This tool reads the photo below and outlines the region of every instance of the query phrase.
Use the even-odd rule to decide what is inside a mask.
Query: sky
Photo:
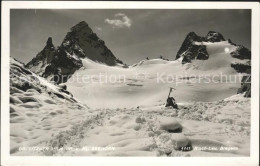
[[[126,9],[122,10],[118,9],[66,9],[68,10],[58,9],[51,10],[43,9],[38,10],[28,9],[12,9],[10,15],[10,49],[11,56],[24,63],[28,62],[40,52],[46,44],[48,37],[52,37],[55,46],[59,46],[70,28],[81,21],[86,21],[91,28],[101,39],[105,41],[106,45],[113,53],[117,58],[130,65],[146,58],[157,58],[161,55],[170,60],[174,60],[179,49],[186,36],[190,32],[194,32],[198,35],[205,36],[210,30],[219,32],[223,35],[225,39],[231,39],[234,43],[239,44],[251,49],[251,10],[230,9],[226,10],[214,9],[146,9]]]

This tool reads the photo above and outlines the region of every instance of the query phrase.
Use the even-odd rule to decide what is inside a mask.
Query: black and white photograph
[[[252,64],[258,71],[259,63],[255,56],[259,56],[252,52],[252,47],[255,41],[252,29],[253,21],[253,12],[251,8],[204,9],[158,8],[81,8],[77,9],[57,8],[9,8],[9,55],[0,56],[7,59],[9,68],[2,68],[2,75],[9,72],[8,91],[2,91],[9,102],[3,111],[8,115],[9,129],[8,143],[10,157],[24,156],[91,157],[95,156],[106,157],[246,157],[252,156],[252,131],[252,116],[259,114],[252,113],[259,105],[252,106],[253,97],[259,97],[259,83],[255,83],[254,90],[252,80],[258,80],[258,75],[253,74]]]

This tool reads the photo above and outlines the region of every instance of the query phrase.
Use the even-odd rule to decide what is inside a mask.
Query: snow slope
[[[180,59],[174,61],[170,61],[159,59],[144,60],[128,68],[116,67],[112,67],[92,61],[86,58],[82,60],[83,62],[83,67],[74,73],[74,75],[67,81],[68,90],[77,98],[82,102],[88,105],[92,108],[126,108],[141,106],[145,106],[153,104],[163,104],[167,97],[169,91],[169,87],[175,87],[176,90],[173,93],[174,98],[179,102],[202,101],[216,101],[230,96],[235,94],[240,85],[241,76],[231,67],[231,63],[238,62],[242,62],[243,60],[233,58],[230,54],[236,47],[230,44],[226,41],[212,43],[208,42],[196,43],[206,45],[209,56],[209,60],[194,60],[190,63],[182,64]],[[84,83],[82,80],[86,79],[88,76],[93,78]],[[103,78],[99,76],[103,74]],[[117,78],[115,82],[113,78]],[[222,83],[220,82],[222,77]]]
[[[250,152],[250,99],[244,98],[240,94],[227,99],[215,102],[197,102],[181,105],[178,110],[163,107],[163,105],[154,107],[148,107],[141,109],[98,109],[90,111],[84,113],[84,118],[79,117],[70,119],[70,123],[75,122],[70,129],[65,130],[58,132],[54,135],[49,140],[41,142],[37,147],[49,147],[55,150],[23,151],[17,152],[16,155],[39,155],[62,156],[167,156],[171,157],[186,156],[213,156],[217,157],[230,156],[234,157],[243,156],[249,156]],[[65,118],[71,115],[65,114],[63,116],[58,115],[56,117]]]

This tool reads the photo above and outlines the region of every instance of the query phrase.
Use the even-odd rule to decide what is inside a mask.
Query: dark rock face
[[[238,48],[234,51],[230,53],[233,58],[236,58],[242,60],[248,60],[247,63],[232,63],[231,66],[233,68],[238,72],[241,73],[245,73],[249,75],[243,77],[241,81],[241,88],[238,89],[237,93],[245,93],[244,97],[251,97],[251,51],[245,47],[240,45],[237,45],[233,43],[230,41],[231,44],[237,47]]]
[[[216,42],[225,41],[224,36],[223,38],[222,34],[218,33],[219,32],[209,31],[204,40],[208,42]]]
[[[54,48],[54,46],[52,42],[52,38],[50,37],[49,37],[46,43],[46,47],[50,48]]]
[[[182,61],[183,64],[188,63],[192,63],[190,62],[194,59],[203,60],[207,60],[209,57],[208,52],[207,54],[206,46],[200,45],[191,45],[187,51],[183,53],[184,57]]]
[[[88,58],[94,61],[103,63],[108,65],[113,66],[117,64],[123,64],[123,62],[116,58],[110,50],[106,46],[104,41],[98,38],[98,37],[91,29],[86,22],[83,21],[72,27],[70,32],[68,32],[63,41],[61,45],[57,48],[55,48],[52,42],[52,38],[49,37],[43,50],[37,54],[37,56],[30,61],[26,66],[29,69],[41,76],[49,79],[59,84],[67,81],[74,72],[83,66],[81,58]]]
[[[70,32],[68,32],[64,40],[61,45],[62,48],[63,46],[65,50],[72,55],[74,54],[77,55],[82,58],[86,57],[94,61],[95,61],[107,64],[107,65],[112,66],[116,65],[117,63],[124,64],[120,60],[115,57],[111,51],[106,46],[104,41],[100,39],[99,38],[92,30],[88,25],[86,22],[83,21],[72,27]]]
[[[41,90],[33,84],[30,82],[35,82],[39,81],[34,79],[36,78],[32,77],[32,73],[28,70],[24,68],[21,67],[22,65],[21,66],[14,63],[11,63],[10,68],[10,92],[11,94],[17,92],[17,90],[23,92],[23,91],[27,91],[29,89],[34,89],[38,91]],[[21,79],[22,78],[24,79]]]
[[[66,53],[66,49],[65,51],[61,46],[57,51],[55,57],[51,63],[45,68],[45,71],[42,76],[46,78],[47,78],[54,75],[53,79],[52,80],[57,83],[62,83],[67,81],[74,72],[83,66],[81,60],[72,56],[71,55]]]
[[[249,76],[243,76],[241,83],[241,88],[238,89],[237,93],[242,93],[246,92],[245,93],[244,97],[251,97],[251,75],[247,75]]]
[[[82,61],[79,59],[74,57],[69,54],[67,54],[65,49],[62,46],[57,49],[53,46],[51,37],[50,39],[49,37],[43,50],[39,53],[38,53],[36,57],[31,60],[25,67],[32,70],[32,71],[41,76],[46,78],[50,78],[50,80],[55,82],[59,84],[59,83],[66,82],[71,75],[82,66]]]
[[[191,52],[193,46],[194,46],[193,42],[198,41],[202,41],[202,38],[196,35],[196,33],[192,32],[190,32],[186,37],[179,50],[177,53],[176,58],[177,59],[181,57],[183,53],[187,52]],[[189,59],[188,57],[187,59]]]
[[[233,68],[239,73],[244,73],[251,74],[251,66],[249,62],[245,64],[239,63],[232,63],[231,66]]]
[[[31,68],[35,66],[38,66],[39,70],[34,70],[35,73],[41,75],[45,72],[39,68],[43,68],[48,64],[52,62],[56,53],[56,50],[52,42],[52,38],[50,37],[49,37],[46,43],[46,45],[41,52],[39,52],[28,64],[27,63],[25,67],[30,69]]]
[[[209,55],[206,49],[206,46],[204,45],[198,45],[194,43],[197,42],[218,42],[223,41],[225,40],[223,36],[219,33],[213,31],[209,31],[206,37],[201,37],[196,34],[197,33],[191,32],[186,36],[186,37],[181,47],[177,53],[176,58],[177,59],[181,57],[183,57],[182,63],[184,64],[187,63],[191,63],[191,61],[195,59],[202,60],[207,60],[209,57]]]
[[[182,64],[191,63],[193,59],[194,60],[206,60],[210,57],[206,49],[206,46],[201,44],[203,42],[213,42],[211,43],[225,41],[225,39],[222,34],[213,31],[209,31],[207,35],[204,37],[198,36],[196,33],[192,32],[188,33],[178,52],[177,51],[176,60],[183,56],[182,63]],[[241,88],[236,92],[238,93],[242,93],[246,92],[244,97],[250,97],[251,95],[251,51],[245,47],[240,45],[237,45],[230,40],[229,38],[228,42],[232,45],[236,47],[236,50],[230,53],[233,58],[236,58],[242,60],[247,60],[246,62],[242,63],[230,63],[231,67],[235,69],[238,73],[245,73],[249,75],[242,78]],[[246,79],[250,79],[250,82],[245,82]]]
[[[231,56],[235,58],[242,59],[240,60],[249,59],[251,60],[251,51],[245,47],[240,45],[239,45],[236,50],[237,51],[231,52]]]
[[[236,46],[236,50],[230,53],[233,58],[236,58],[242,60],[247,60],[247,62],[242,64],[243,63],[235,63],[231,64],[231,67],[235,69],[236,71],[240,73],[244,73],[251,74],[251,51],[245,47],[243,46],[234,44],[230,41],[231,44],[235,46]]]

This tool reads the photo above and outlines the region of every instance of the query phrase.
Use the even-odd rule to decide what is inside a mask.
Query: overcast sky
[[[152,58],[156,58],[162,55],[170,60],[174,60],[177,52],[186,36],[189,32],[193,31],[199,35],[204,36],[211,30],[219,32],[227,39],[230,38],[234,43],[243,45],[251,49],[251,10],[193,10],[189,9],[183,10],[134,10],[130,9],[126,10],[98,10],[94,9],[82,10],[40,10],[12,9],[10,18],[11,56],[25,63],[32,59],[39,52],[43,49],[48,37],[52,37],[55,46],[59,46],[70,28],[81,21],[86,21],[93,30],[105,42],[107,46],[114,54],[119,59],[128,64],[133,64],[147,57]]]

